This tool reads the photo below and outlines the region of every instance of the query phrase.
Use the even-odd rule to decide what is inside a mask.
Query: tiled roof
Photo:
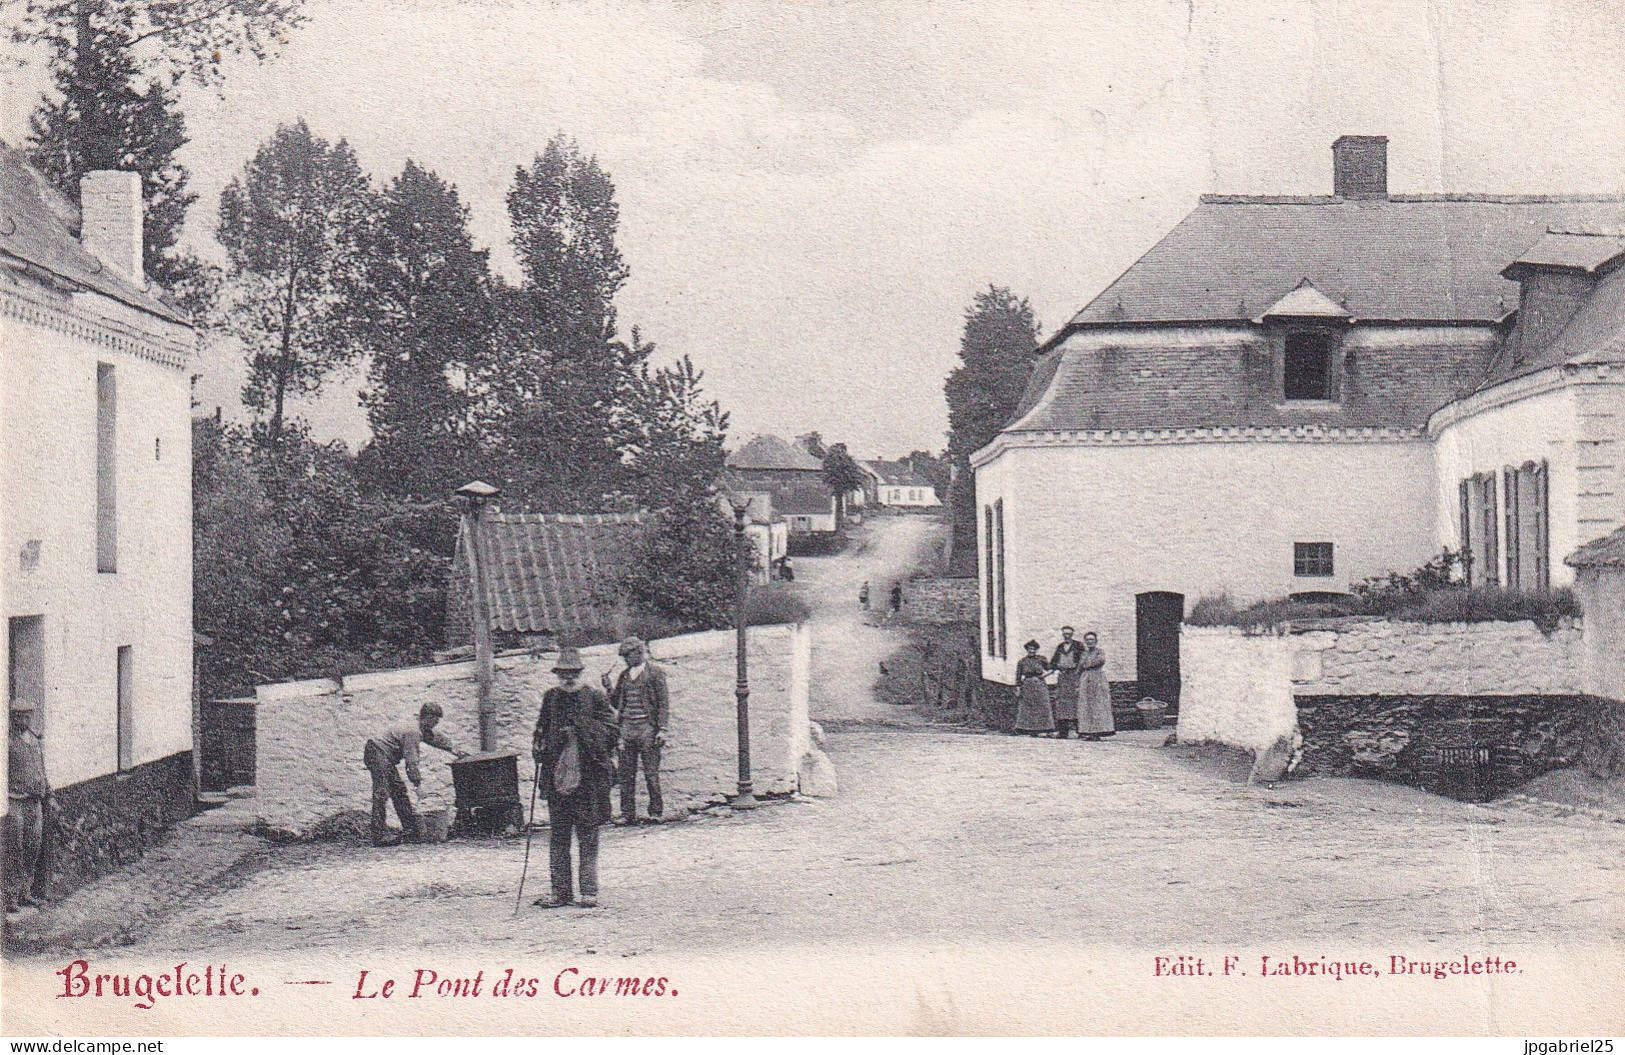
[[[1518,303],[1518,287],[1500,272],[1551,230],[1619,230],[1625,227],[1625,198],[1571,197],[1400,196],[1371,200],[1328,198],[1247,198],[1210,196],[1071,320],[1073,325],[1254,319],[1306,278],[1357,320],[1499,321]]]
[[[1522,253],[1502,272],[1506,277],[1516,280],[1526,271],[1535,268],[1556,268],[1593,273],[1625,254],[1625,235],[1562,231],[1546,233],[1538,242]]]
[[[40,175],[28,162],[24,154],[0,141],[0,255],[39,269],[72,287],[89,289],[172,322],[189,325],[179,313],[120,276],[82,248],[77,236],[79,221],[78,210]]]
[[[1625,528],[1619,528],[1609,535],[1582,545],[1565,559],[1565,563],[1575,568],[1609,566],[1616,567],[1625,566]]]
[[[895,462],[888,462],[880,459],[870,463],[886,485],[910,487],[933,487],[932,483],[914,471],[910,463],[905,458]]]
[[[493,630],[556,635],[615,627],[617,620],[617,603],[607,592],[617,571],[637,545],[646,521],[642,514],[513,514],[489,513],[485,515],[481,554],[486,576],[487,604]],[[447,605],[453,634],[464,633],[469,626],[468,598],[467,532],[460,533]]]
[[[1514,378],[1566,363],[1625,362],[1625,268],[1620,268],[1602,278],[1588,295],[1555,338],[1526,356],[1516,354],[1516,349],[1505,349],[1479,388],[1488,388]]]
[[[756,437],[737,451],[729,455],[726,461],[727,467],[744,470],[793,470],[822,471],[822,463],[805,449],[775,436],[765,435]]]
[[[783,487],[774,493],[774,506],[777,512],[784,516],[801,515],[834,515],[834,499],[828,489],[810,485]]]
[[[1228,337],[1216,327],[1212,346],[1200,348],[1126,342],[1098,334],[1084,334],[1048,353],[1037,365],[1009,431],[1045,431],[1284,426],[1310,424],[1349,428],[1421,428],[1434,410],[1473,388],[1483,376],[1490,351],[1453,341],[1360,348],[1341,378],[1340,398],[1334,405],[1288,406],[1279,399],[1271,356],[1260,353],[1245,331]]]

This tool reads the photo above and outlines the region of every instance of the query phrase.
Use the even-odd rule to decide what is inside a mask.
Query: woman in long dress
[[[1058,731],[1057,737],[1063,739],[1068,738],[1069,733],[1078,729],[1078,705],[1081,681],[1080,658],[1084,647],[1074,639],[1074,628],[1065,625],[1061,630],[1063,640],[1055,649],[1050,661],[1050,668],[1058,673],[1054,696],[1054,716]]]
[[[1055,725],[1046,678],[1049,666],[1039,654],[1040,643],[1033,639],[1025,644],[1026,655],[1017,663],[1016,672],[1018,683],[1018,705],[1015,727],[1017,731],[1035,736],[1054,731]]]
[[[1098,646],[1098,637],[1093,631],[1084,634],[1083,647],[1079,657],[1081,676],[1079,711],[1079,733],[1082,738],[1096,741],[1115,734],[1109,686],[1104,669],[1106,659],[1104,651]]]

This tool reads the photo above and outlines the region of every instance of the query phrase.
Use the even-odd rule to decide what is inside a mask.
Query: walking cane
[[[529,816],[526,827],[524,861],[513,914],[517,915],[521,906],[525,882],[528,874],[528,863],[530,854],[534,820],[534,815],[541,770],[541,763],[537,761],[535,768],[529,812]]]

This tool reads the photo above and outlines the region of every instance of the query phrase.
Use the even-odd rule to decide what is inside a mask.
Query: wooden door
[[[1183,617],[1184,598],[1182,594],[1164,591],[1153,591],[1136,595],[1136,649],[1137,693],[1140,698],[1151,697],[1168,704],[1171,713],[1177,711],[1180,694],[1180,629]]]

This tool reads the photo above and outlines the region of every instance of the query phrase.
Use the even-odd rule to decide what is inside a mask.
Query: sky
[[[663,357],[689,354],[732,419],[735,444],[763,431],[790,436],[813,429],[867,457],[943,447],[948,417],[941,384],[955,363],[966,305],[992,282],[1029,297],[1047,335],[1066,321],[1208,193],[1329,193],[1331,142],[1343,133],[1387,135],[1394,192],[1625,193],[1625,7],[1616,0],[1182,0],[911,2],[748,0],[713,2],[308,0],[308,21],[270,62],[230,61],[220,91],[188,87],[181,98],[193,140],[182,154],[198,194],[186,240],[208,251],[219,191],[277,125],[303,116],[321,136],[347,138],[380,184],[412,157],[458,185],[477,238],[511,274],[504,196],[514,172],[563,131],[612,174],[621,205],[621,245],[632,275],[618,302],[623,329],[635,323]],[[45,78],[36,64],[0,70],[0,137],[19,144]],[[366,434],[351,380],[306,412],[323,433],[357,442]],[[240,379],[227,354],[208,361],[200,390],[228,404]]]

